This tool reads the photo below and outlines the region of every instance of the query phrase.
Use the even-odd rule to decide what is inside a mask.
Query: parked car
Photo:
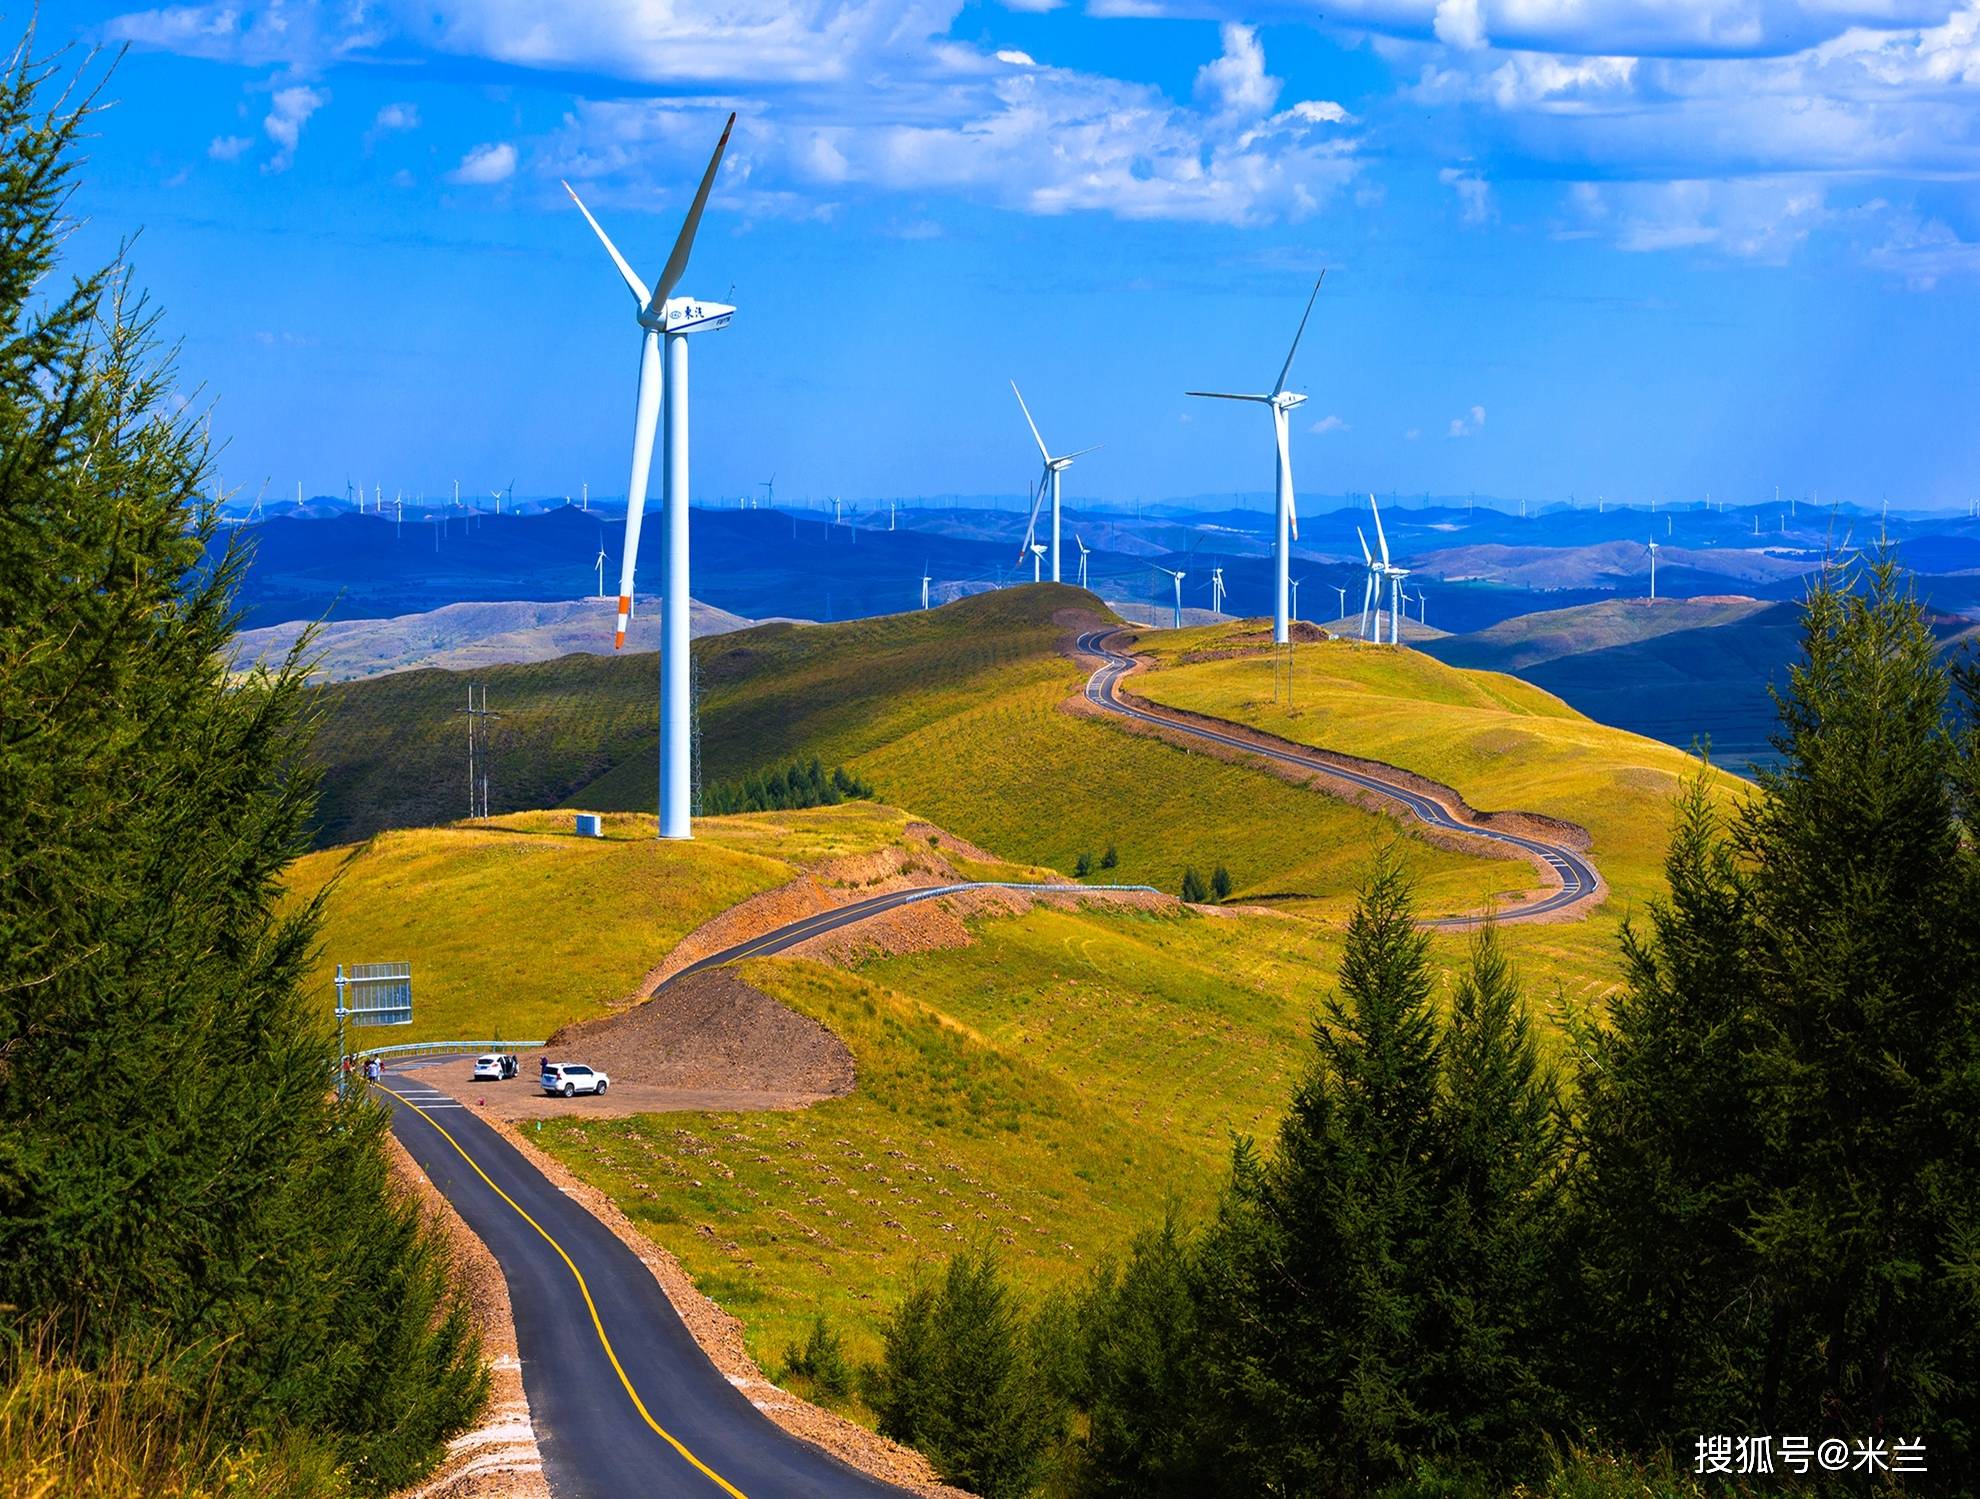
[[[482,1055],[476,1059],[473,1071],[473,1080],[480,1081],[490,1080],[499,1081],[515,1078],[519,1071],[518,1059],[514,1054],[492,1053]]]
[[[606,1094],[609,1084],[608,1075],[584,1065],[567,1063],[545,1063],[539,1078],[540,1085],[545,1094],[569,1098],[579,1093]]]

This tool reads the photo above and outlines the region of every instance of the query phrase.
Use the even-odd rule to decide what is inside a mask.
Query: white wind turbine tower
[[[1402,608],[1402,580],[1409,575],[1410,570],[1392,565],[1375,495],[1371,492],[1369,498],[1380,551],[1379,576],[1386,577],[1390,585],[1390,604],[1389,619],[1391,644],[1400,644],[1400,612]],[[1380,613],[1379,609],[1380,583],[1376,581],[1376,594],[1378,602],[1376,640],[1380,639]],[[1362,544],[1366,555],[1365,539]]]
[[[603,599],[603,569],[607,555],[602,543],[601,536],[601,545],[594,565],[597,572],[597,596]]]
[[[930,607],[930,589],[931,577],[925,570],[921,580],[921,609],[926,612]]]
[[[1291,602],[1290,609],[1290,622],[1296,624],[1298,620],[1298,590],[1304,578],[1290,579]]]
[[[1213,567],[1212,572],[1211,584],[1212,596],[1212,612],[1214,617],[1221,617],[1224,587],[1221,567]]]
[[[1184,571],[1168,569],[1157,564],[1150,564],[1155,571],[1168,575],[1174,582],[1174,605],[1173,628],[1182,628],[1182,586],[1186,575]]]
[[[642,342],[614,649],[622,648],[634,592],[635,565],[655,433],[665,391],[666,426],[662,461],[663,566],[660,683],[659,835],[665,839],[691,837],[691,735],[689,593],[688,335],[727,327],[735,308],[671,295],[684,275],[701,217],[735,121],[731,113],[694,196],[668,261],[650,292],[566,182],[566,188],[604,246],[635,299]]]
[[[1305,395],[1284,389],[1294,357],[1324,277],[1324,269],[1316,284],[1277,381],[1270,394],[1241,394],[1201,391],[1186,392],[1189,396],[1257,402],[1268,405],[1272,412],[1276,457],[1277,527],[1275,554],[1275,586],[1274,641],[1283,644],[1290,640],[1289,601],[1289,568],[1291,543],[1297,540],[1297,522],[1289,447],[1288,413],[1307,400]]]
[[[1088,557],[1091,549],[1086,548],[1078,533],[1075,533],[1075,542],[1078,553],[1078,586],[1083,589],[1088,588]]]
[[[1033,581],[1036,585],[1040,580],[1040,570],[1041,560],[1045,556],[1047,549],[1042,543],[1032,542],[1029,547],[1033,564]]]
[[[1656,599],[1656,553],[1660,546],[1652,538],[1647,543],[1646,547],[1649,557],[1649,597],[1652,602]]]
[[[1339,620],[1345,622],[1345,600],[1348,589],[1342,585],[1330,585],[1335,587],[1340,597],[1339,602],[1340,609]]]
[[[1013,379],[1011,385],[1042,457],[1044,466],[1037,498],[1034,499],[1031,523],[1028,527],[1027,546],[1032,544],[1038,508],[1045,494],[1045,483],[1049,479],[1051,502],[1050,540],[1051,581],[1061,582],[1061,474],[1078,457],[1095,450],[1097,445],[1055,458],[1049,451]]]
[[[1370,551],[1361,528],[1357,527],[1357,534],[1364,556],[1366,575],[1360,635],[1363,640],[1370,639],[1370,619],[1372,610],[1374,629],[1374,639],[1379,642],[1382,622],[1381,598],[1384,575],[1382,564],[1377,562]]]

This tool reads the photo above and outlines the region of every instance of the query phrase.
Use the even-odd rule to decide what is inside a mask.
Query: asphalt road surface
[[[839,1498],[903,1494],[777,1427],[716,1369],[684,1326],[646,1265],[592,1215],[550,1182],[498,1133],[432,1080],[437,1068],[430,1061],[388,1071],[381,1087],[391,1101],[394,1134],[497,1259],[511,1292],[523,1378],[547,1479],[555,1499],[633,1499],[648,1496],[728,1496],[732,1499]],[[670,979],[737,960],[776,953],[806,939],[904,905],[975,888],[1076,891],[1147,889],[1139,886],[1034,885],[973,882],[883,894],[809,917],[704,958]],[[534,1079],[518,1079],[495,1087],[534,1087]]]
[[[1103,662],[1087,681],[1086,698],[1103,710],[1159,726],[1168,731],[1220,744],[1252,756],[1312,769],[1362,787],[1399,803],[1417,818],[1431,827],[1510,845],[1539,857],[1559,882],[1559,888],[1537,900],[1495,912],[1496,920],[1526,919],[1562,910],[1595,891],[1598,882],[1595,868],[1579,853],[1562,845],[1466,823],[1433,798],[1372,773],[1345,768],[1320,756],[1288,745],[1268,745],[1128,703],[1118,696],[1119,679],[1134,665],[1133,659],[1101,644],[1111,630],[1096,630],[1080,635],[1077,648]],[[1476,925],[1483,917],[1459,917],[1424,923],[1431,926]]]

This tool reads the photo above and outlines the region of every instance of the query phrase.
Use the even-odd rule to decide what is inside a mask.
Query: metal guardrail
[[[395,1057],[442,1054],[479,1054],[485,1052],[513,1052],[538,1048],[548,1044],[542,1040],[519,1040],[511,1041],[475,1040],[471,1041],[433,1041],[401,1044],[372,1048],[351,1054],[358,1058],[381,1057]]]

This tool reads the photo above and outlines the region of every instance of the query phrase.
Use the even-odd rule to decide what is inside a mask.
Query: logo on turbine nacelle
[[[736,312],[736,307],[686,298],[670,298],[664,304],[660,326],[665,332],[679,334],[720,329],[726,327]]]

